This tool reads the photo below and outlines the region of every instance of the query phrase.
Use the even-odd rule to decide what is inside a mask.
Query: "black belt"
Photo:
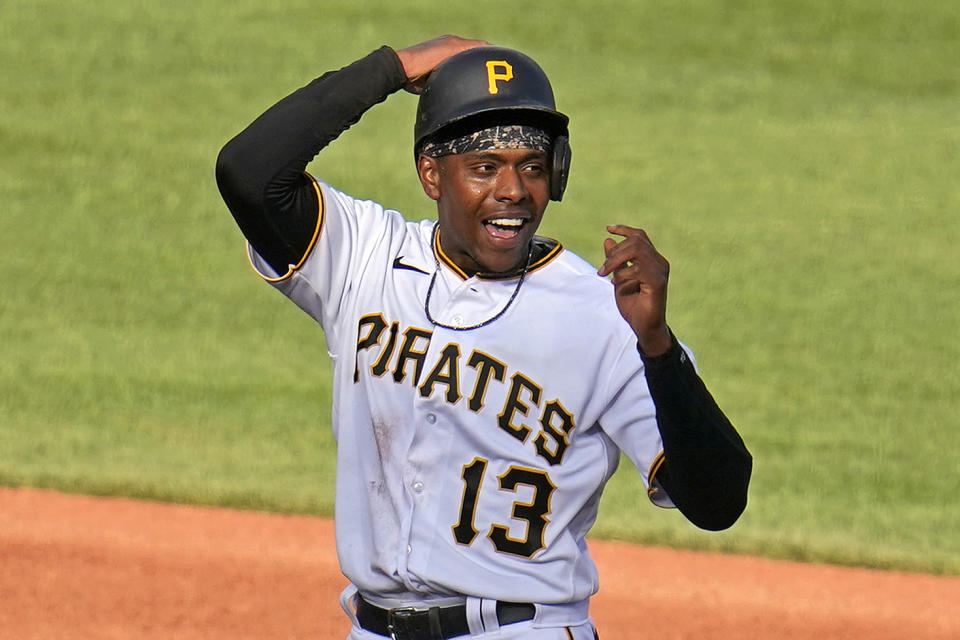
[[[466,605],[458,605],[417,610],[412,608],[383,609],[372,604],[358,596],[356,610],[358,622],[362,628],[377,634],[399,640],[444,640],[470,634],[466,616]],[[500,602],[495,603],[497,616],[500,626],[533,619],[536,610],[533,604]]]

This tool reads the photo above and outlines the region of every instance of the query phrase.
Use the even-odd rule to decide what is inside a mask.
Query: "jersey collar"
[[[556,240],[548,237],[534,236],[533,241],[533,251],[530,264],[527,270],[528,274],[543,267],[559,255],[563,250],[562,245]],[[433,251],[437,262],[445,266],[455,273],[460,279],[466,280],[472,276],[454,263],[446,254],[441,245],[436,226],[432,239]],[[520,276],[522,269],[518,269],[514,271],[503,273],[492,273],[478,272],[474,274],[477,278],[487,280],[509,280]]]

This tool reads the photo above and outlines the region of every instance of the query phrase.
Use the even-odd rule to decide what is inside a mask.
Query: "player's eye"
[[[547,170],[544,164],[540,162],[534,162],[526,165],[521,169],[526,173],[533,175],[538,175],[543,173]]]

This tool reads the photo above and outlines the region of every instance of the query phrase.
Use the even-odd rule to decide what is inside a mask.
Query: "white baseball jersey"
[[[315,239],[303,262],[278,275],[251,249],[247,249],[255,269],[323,326],[334,366],[333,427],[337,443],[336,531],[339,560],[344,574],[373,602],[396,604],[437,600],[457,595],[539,603],[583,603],[598,589],[597,574],[583,538],[596,519],[601,491],[625,451],[647,483],[661,457],[662,446],[635,336],[615,307],[612,285],[585,261],[559,246],[532,264],[515,300],[501,317],[481,328],[461,332],[430,324],[424,308],[431,282],[430,313],[441,324],[470,327],[494,316],[507,305],[518,280],[466,276],[434,243],[434,221],[408,222],[397,212],[349,196],[317,181],[322,210]],[[654,486],[650,498],[668,507],[669,499]]]

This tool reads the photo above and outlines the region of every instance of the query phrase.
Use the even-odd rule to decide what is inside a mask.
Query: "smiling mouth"
[[[509,240],[517,237],[526,221],[521,218],[516,218],[505,217],[491,219],[483,222],[485,229],[492,237],[503,240]]]

